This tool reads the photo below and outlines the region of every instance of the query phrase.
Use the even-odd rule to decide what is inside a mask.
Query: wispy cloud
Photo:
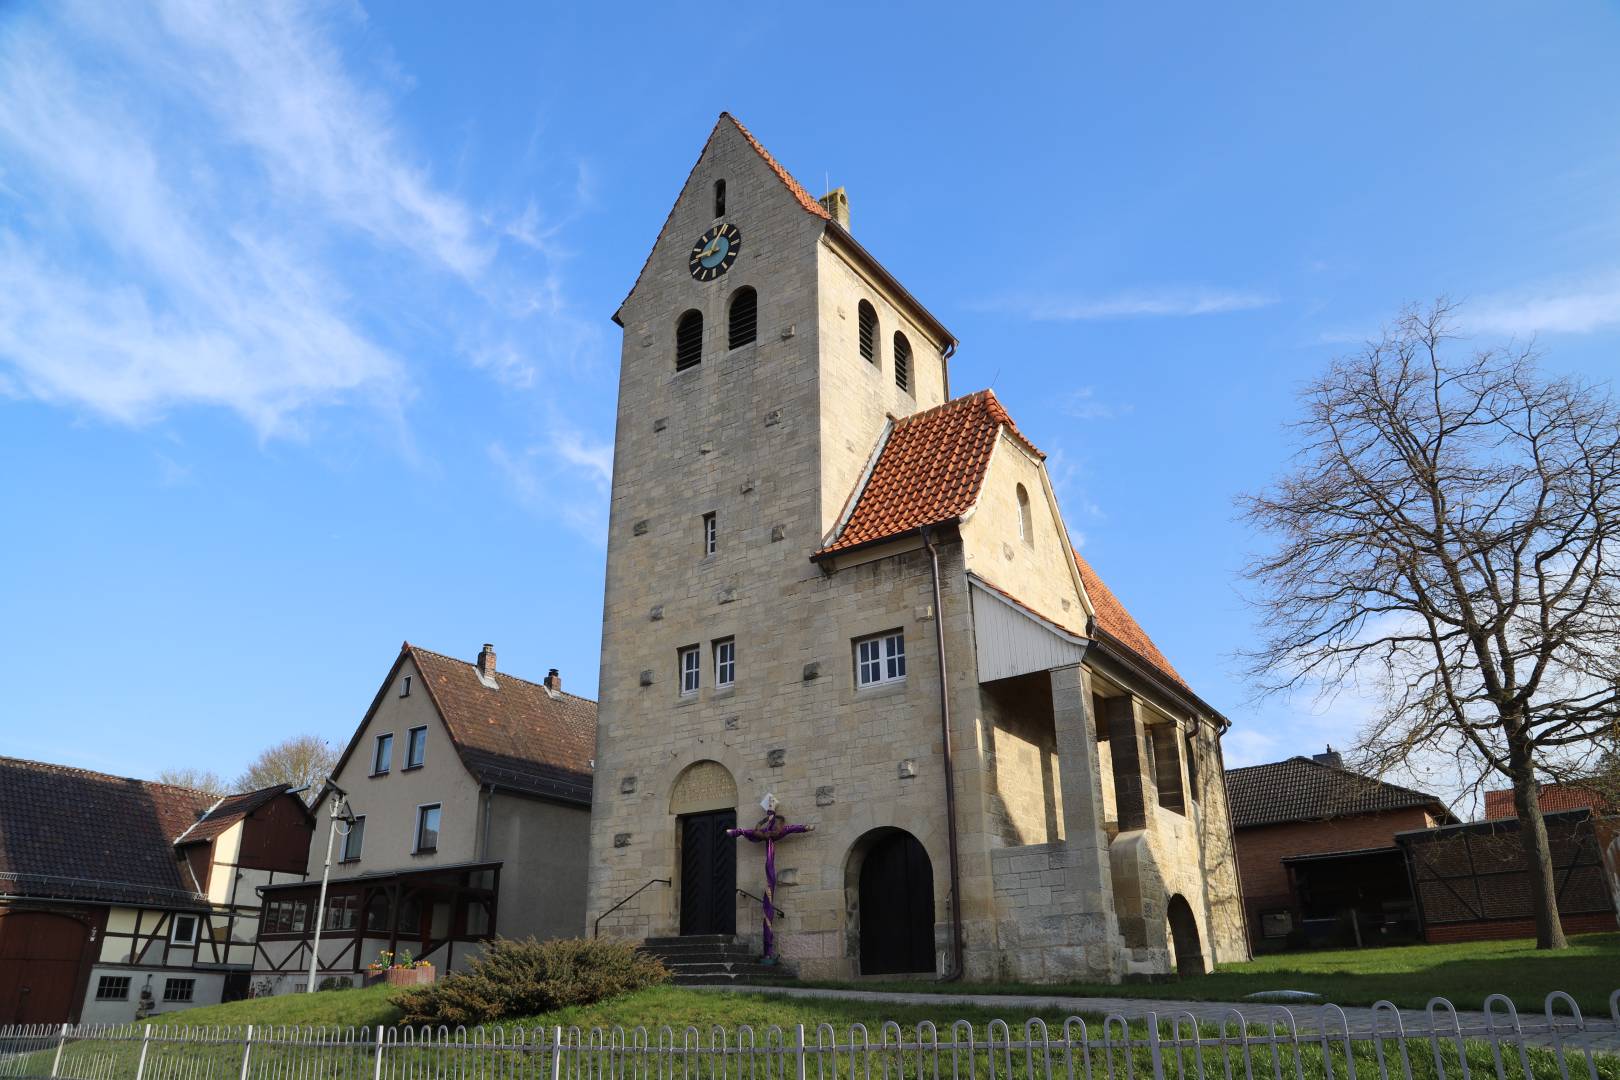
[[[491,460],[501,471],[522,503],[537,511],[560,519],[578,534],[598,546],[605,546],[612,475],[613,446],[565,425],[554,425],[545,442],[514,451],[497,441],[487,448]]]
[[[1548,286],[1483,297],[1472,301],[1462,312],[1461,319],[1471,329],[1485,332],[1509,334],[1522,337],[1542,333],[1584,334],[1620,325],[1620,271],[1560,286]]]
[[[1153,317],[1185,317],[1219,314],[1263,308],[1276,303],[1277,298],[1267,293],[1203,288],[1174,288],[1122,292],[1099,296],[1067,296],[1051,294],[1008,295],[987,304],[990,309],[1016,313],[1040,321],[1093,321]]]
[[[1114,403],[1098,398],[1094,387],[1087,386],[1079,388],[1072,392],[1064,406],[1064,411],[1074,417],[1084,420],[1096,420],[1109,419],[1129,414],[1134,411],[1134,405],[1127,403]]]
[[[596,338],[571,311],[544,250],[502,262],[503,237],[543,249],[542,208],[480,213],[435,180],[402,133],[388,92],[398,76],[352,70],[335,41],[365,18],[357,6],[275,0],[244,6],[198,0],[160,0],[151,6],[68,3],[13,18],[0,32],[0,274],[0,392],[83,408],[117,421],[142,424],[184,405],[222,407],[238,413],[263,437],[298,434],[310,409],[349,402],[394,413],[412,393],[413,372],[398,326],[414,322],[464,344],[463,358],[507,385],[533,385],[541,366],[595,348]],[[411,295],[460,296],[427,314],[412,307]],[[503,344],[516,339],[544,342],[539,357]]]

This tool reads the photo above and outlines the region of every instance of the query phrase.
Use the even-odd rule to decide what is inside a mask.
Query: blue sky
[[[1256,542],[1234,518],[1233,495],[1262,485],[1283,466],[1295,387],[1410,301],[1452,295],[1478,344],[1535,336],[1551,369],[1607,379],[1620,366],[1620,10],[1609,4],[1215,5],[690,7],[398,4],[12,3],[0,5],[0,712],[0,752],[143,776],[182,763],[233,774],[263,745],[293,731],[346,740],[404,639],[467,658],[492,640],[503,668],[536,679],[556,665],[570,690],[594,694],[618,337],[610,321],[719,111],[731,109],[811,188],[848,187],[855,234],[961,338],[952,389],[992,386],[1049,460],[1070,526],[1087,555],[1199,692],[1233,719],[1229,765],[1345,743],[1367,710],[1355,700],[1252,703],[1232,656],[1252,627],[1235,572]]]

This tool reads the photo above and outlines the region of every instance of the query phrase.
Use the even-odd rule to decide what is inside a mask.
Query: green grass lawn
[[[943,983],[913,980],[805,984],[873,990],[886,988],[947,993],[1028,993],[1238,1002],[1253,992],[1282,989],[1311,991],[1339,1005],[1369,1005],[1383,998],[1403,1007],[1422,1007],[1433,996],[1446,996],[1460,1008],[1479,1009],[1488,993],[1506,993],[1520,1009],[1540,1012],[1547,992],[1561,989],[1571,994],[1586,1013],[1607,1017],[1609,993],[1620,987],[1620,932],[1575,936],[1566,951],[1538,952],[1530,940],[1466,943],[1272,954],[1246,963],[1221,965],[1214,974],[1162,983],[1117,985],[1077,983],[1056,985]]]

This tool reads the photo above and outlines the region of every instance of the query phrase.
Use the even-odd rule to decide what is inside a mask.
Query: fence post
[[[61,1061],[70,1024],[63,1022],[60,1027],[59,1038],[50,1073],[53,1078],[58,1076]]]
[[[384,1037],[385,1030],[380,1022],[377,1027],[374,1069],[374,1080],[381,1080],[383,1069]]]
[[[551,1080],[560,1080],[562,1075],[563,1031],[561,1025],[554,1027],[554,1049],[551,1073]]]
[[[143,1030],[143,1034],[137,1068],[135,1075],[135,1080],[142,1080],[144,1069],[148,1054],[151,1031],[151,1026],[147,1025]]]
[[[806,1043],[805,1025],[801,1023],[796,1026],[795,1041],[796,1080],[807,1080]]]
[[[1150,1011],[1146,1015],[1148,1045],[1152,1069],[1153,1080],[1165,1080],[1165,1076],[1160,1043],[1158,1016],[1156,1012]],[[1128,1052],[1128,1036],[1127,1038],[1127,1054]]]
[[[244,1039],[244,1048],[240,1071],[240,1080],[248,1080],[249,1074],[252,1039],[254,1031],[254,1026],[250,1024],[246,1028]]]

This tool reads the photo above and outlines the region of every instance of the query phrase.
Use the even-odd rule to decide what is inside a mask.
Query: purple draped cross
[[[813,831],[813,825],[789,824],[771,807],[756,826],[750,829],[736,828],[728,829],[727,834],[733,838],[740,837],[765,844],[765,883],[763,901],[763,957],[767,963],[776,960],[773,925],[775,910],[773,901],[776,878],[774,853],[776,842],[794,834]]]

